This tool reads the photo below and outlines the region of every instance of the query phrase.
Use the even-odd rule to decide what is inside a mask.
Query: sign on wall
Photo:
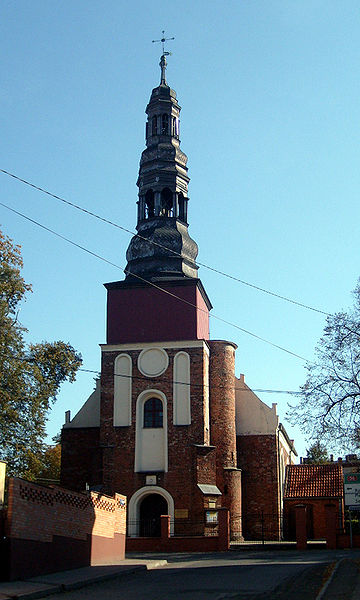
[[[345,506],[352,510],[360,510],[360,473],[349,473],[344,475]]]

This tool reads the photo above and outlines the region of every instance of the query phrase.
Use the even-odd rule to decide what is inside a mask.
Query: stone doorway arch
[[[142,535],[143,531],[142,521],[144,520],[144,513],[148,514],[153,510],[155,514],[155,519],[158,511],[166,509],[165,512],[160,513],[170,515],[170,533],[173,534],[174,530],[174,502],[172,496],[165,489],[158,486],[149,486],[151,485],[138,489],[132,496],[129,501],[128,508],[128,537],[138,537]],[[159,495],[161,499],[157,498]]]

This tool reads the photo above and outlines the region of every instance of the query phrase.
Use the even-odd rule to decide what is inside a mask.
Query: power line
[[[168,378],[164,379],[161,376],[156,378],[161,380],[161,383],[165,383],[176,384],[187,386],[194,388],[200,388],[223,389],[227,388],[228,386],[217,385],[217,386],[205,384],[204,383],[198,384],[191,382],[185,382],[173,380]],[[299,395],[302,393],[298,391],[284,390],[260,389],[244,388],[236,387],[235,383],[235,390],[242,392],[246,392],[269,393],[280,394]],[[113,377],[120,377],[135,380],[145,381],[149,383],[149,378],[140,376],[120,374],[121,373],[113,373]],[[101,375],[101,371],[92,370],[79,367],[79,371]]]
[[[16,175],[1,168],[0,172],[9,176],[33,188],[78,210],[103,222],[141,239],[151,244],[166,250],[176,255],[181,257],[181,254],[170,248],[158,242],[149,239],[112,221],[59,196],[24,179],[23,179]],[[271,291],[246,281],[203,263],[197,261],[197,264],[213,272],[252,288],[282,300],[312,311],[328,316],[330,316],[330,313]]]
[[[162,376],[158,376],[153,379],[159,380],[160,378],[161,383],[173,384],[177,384],[194,388],[225,389],[229,386],[219,385],[210,385],[203,383],[186,382],[175,380],[171,378],[163,378]],[[245,392],[270,393],[296,395],[301,395],[302,392],[298,391],[287,390],[257,389],[237,387],[235,382],[234,388],[236,391]],[[113,373],[113,377],[118,377],[150,383],[151,381],[150,377],[123,374],[117,373]],[[11,358],[20,362],[36,362],[35,359],[27,357],[17,357],[12,354]],[[79,367],[78,371],[94,374],[101,377],[101,370],[93,370]],[[237,380],[236,375],[234,380]]]
[[[0,202],[1,206],[36,225],[48,232],[93,256],[114,267],[130,274],[137,279],[186,304],[196,309],[197,311],[206,313],[212,318],[231,326],[242,332],[271,346],[305,362],[310,362],[309,360],[296,353],[270,341],[240,326],[207,311],[184,299],[177,296],[173,293],[146,279],[129,271],[81,245],[51,229],[28,216],[10,207],[4,203]]]

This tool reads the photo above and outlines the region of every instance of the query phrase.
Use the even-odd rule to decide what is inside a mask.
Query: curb
[[[155,565],[137,564],[115,568],[110,572],[102,572],[91,574],[87,574],[79,570],[60,572],[23,581],[4,582],[0,583],[0,600],[31,600],[48,596],[58,593],[77,589],[108,580],[125,577],[132,574],[154,568],[162,565],[156,563],[167,563],[167,561],[154,561]]]
[[[315,600],[321,600],[324,596],[328,588],[331,584],[335,575],[338,570],[340,565],[345,559],[343,559],[345,558],[338,560],[326,582],[324,584],[320,590]]]

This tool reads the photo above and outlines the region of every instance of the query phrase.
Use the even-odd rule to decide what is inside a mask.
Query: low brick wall
[[[8,504],[5,527],[6,538],[2,548],[2,558],[6,567],[5,579],[16,579],[89,565],[102,564],[113,564],[124,558],[126,526],[126,498],[118,493],[111,497],[92,492],[88,494],[75,492],[56,486],[47,487],[12,477],[9,481]]]
[[[349,534],[341,533],[336,536],[337,543],[336,547],[342,549],[351,547],[351,543],[350,536]],[[360,548],[360,534],[356,534],[352,536],[352,547],[355,548]]]

